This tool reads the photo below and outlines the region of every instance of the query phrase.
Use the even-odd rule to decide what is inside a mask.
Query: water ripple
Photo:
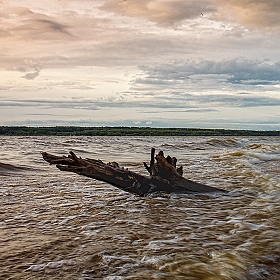
[[[266,139],[262,138],[242,139],[199,137],[39,137],[2,137],[1,162],[13,166],[22,166],[30,168],[0,175],[0,221],[1,239],[0,258],[2,269],[0,273],[0,279],[208,279],[227,280],[231,279],[262,280],[279,276],[280,244],[279,235],[280,221],[279,170],[273,169],[271,163],[279,164],[279,139],[272,138]],[[142,198],[123,192],[110,185],[73,174],[62,173],[53,166],[48,166],[41,158],[40,151],[45,150],[53,153],[64,154],[71,150],[76,151],[78,155],[110,161],[115,160],[127,168],[145,174],[141,162],[149,160],[149,153],[151,146],[164,150],[166,154],[175,155],[184,167],[186,177],[229,190],[229,194],[188,194],[154,195]],[[254,157],[262,162],[253,161]]]

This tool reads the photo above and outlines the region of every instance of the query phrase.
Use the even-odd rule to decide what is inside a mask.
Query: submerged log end
[[[55,164],[63,162],[65,162],[66,165],[69,161],[69,158],[65,156],[61,156],[63,157],[53,155],[46,152],[42,152],[41,154],[42,154],[44,160],[51,164]]]

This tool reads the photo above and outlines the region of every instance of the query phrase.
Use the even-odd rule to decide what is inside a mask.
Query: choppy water
[[[280,142],[278,137],[232,138],[188,137],[0,137],[0,239],[0,279],[185,279],[225,280],[232,279],[279,279],[280,254]],[[110,185],[70,173],[64,173],[43,161],[40,152],[45,151],[55,154],[67,154],[70,149],[79,156],[119,162],[121,166],[146,174],[141,162],[149,160],[151,146],[177,158],[179,163],[183,165],[185,177],[213,186],[229,190],[228,194],[155,195],[143,198],[126,193]]]

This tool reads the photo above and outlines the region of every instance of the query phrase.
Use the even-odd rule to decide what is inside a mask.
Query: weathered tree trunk
[[[44,152],[42,153],[43,159],[51,164],[56,164],[56,167],[62,171],[67,171],[72,172],[111,184],[116,187],[125,191],[142,196],[145,196],[154,192],[177,193],[182,193],[197,192],[201,193],[216,192],[226,192],[223,190],[192,181],[182,177],[183,172],[182,167],[176,168],[177,159],[173,157],[168,156],[165,158],[163,153],[161,150],[155,158],[155,149],[152,147],[150,165],[144,164],[145,167],[150,174],[150,176],[144,176],[120,167],[117,162],[112,162],[106,164],[99,160],[84,158],[86,159],[79,158],[72,152],[67,156],[57,156]]]

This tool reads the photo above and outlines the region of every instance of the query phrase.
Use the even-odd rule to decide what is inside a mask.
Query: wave
[[[229,148],[237,148],[242,147],[248,143],[249,143],[249,140],[240,140],[232,138],[222,139],[224,138],[212,138],[210,139],[205,139],[201,141],[201,139],[195,139],[198,141],[194,141],[195,140],[191,139],[192,141],[186,141],[179,143],[178,142],[172,143],[162,143],[160,147],[167,148],[165,147],[170,148],[169,147],[178,149],[182,149],[191,148],[197,150],[205,150],[213,147],[214,148],[224,148],[222,147]]]
[[[26,168],[25,167],[21,167],[10,164],[8,164],[0,162],[0,171],[7,171],[11,172],[11,171],[15,172],[17,171],[26,170]]]
[[[280,161],[280,154],[279,150],[277,151],[267,151],[269,152],[261,151],[253,151],[255,152],[248,150],[238,150],[238,151],[227,153],[222,155],[222,157],[226,156],[239,157],[241,158],[242,157],[246,159],[251,163],[253,164],[265,161]]]
[[[247,143],[247,140],[238,140],[233,138],[223,139],[216,138],[212,138],[212,139],[207,140],[202,143],[202,144],[210,146],[219,147],[239,147],[244,145],[244,143]]]
[[[240,163],[245,163],[242,168],[242,172],[244,175],[245,166],[249,167],[251,171],[256,172],[256,177],[259,172],[268,175],[274,178],[280,178],[279,169],[280,171],[280,152],[279,145],[255,144],[251,144],[231,152],[224,153],[220,155],[214,157],[216,161],[222,160],[221,161],[225,160],[232,163],[236,162],[236,167],[240,166]]]
[[[278,152],[277,154],[275,153],[256,152],[248,152],[250,151],[246,152],[245,151],[244,156],[247,157],[250,161],[252,163],[258,163],[262,161],[276,161],[280,160],[280,155]]]

